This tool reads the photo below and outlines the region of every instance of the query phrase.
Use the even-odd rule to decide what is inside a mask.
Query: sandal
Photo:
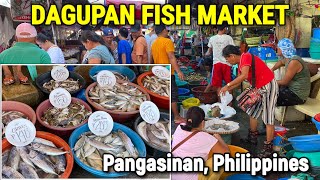
[[[257,156],[260,158],[271,158],[273,153],[273,143],[271,142],[266,142],[265,140],[263,147],[261,151]]]
[[[26,85],[31,83],[28,83],[28,77],[24,76],[20,76],[22,77],[19,77],[19,80],[21,84],[25,84]]]
[[[12,76],[4,78],[3,83],[5,85],[10,85],[15,83],[15,81],[13,77]]]
[[[258,143],[258,131],[251,131],[249,128],[248,133],[248,134],[246,138],[241,138],[240,140],[241,142],[250,144],[257,145]]]

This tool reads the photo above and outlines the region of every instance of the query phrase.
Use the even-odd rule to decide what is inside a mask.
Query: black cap
[[[131,25],[130,32],[134,33],[140,31],[141,29],[141,24],[137,22],[132,26]]]
[[[156,34],[160,34],[165,28],[166,30],[166,26],[163,24],[159,24],[161,25],[157,25],[156,24],[155,29]]]
[[[129,33],[127,28],[123,27],[122,26],[119,30],[119,33],[122,37],[127,38]]]

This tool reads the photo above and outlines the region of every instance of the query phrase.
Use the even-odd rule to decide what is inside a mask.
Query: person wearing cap
[[[148,48],[148,64],[152,64],[154,62],[150,61],[152,60],[151,47],[156,38],[158,37],[155,32],[154,25],[153,25],[149,28],[150,32],[150,33],[146,35],[145,36],[147,42]]]
[[[17,41],[13,47],[8,49],[4,51],[0,54],[0,64],[51,64],[51,60],[50,57],[47,52],[41,49],[35,44],[36,40],[37,32],[35,28],[35,27],[28,23],[22,23],[17,26],[16,31],[16,39]]]
[[[210,82],[204,91],[209,93],[210,89],[214,88],[218,91],[216,92],[219,93],[222,87],[222,83],[223,79],[226,84],[231,83],[232,79],[231,77],[232,73],[231,72],[232,66],[231,64],[227,62],[225,58],[223,57],[222,52],[225,47],[229,45],[234,45],[234,41],[233,41],[232,37],[226,34],[227,30],[227,26],[228,25],[224,24],[220,26],[218,26],[218,34],[211,37],[208,44],[209,49],[206,53],[206,56],[210,56],[212,53],[213,59],[213,69],[211,75],[212,73],[211,84]]]
[[[116,41],[114,41],[114,36],[113,29],[111,28],[104,28],[103,31],[103,38],[107,47],[108,47],[112,54],[114,58],[116,64],[120,63],[119,62],[118,57],[118,45]]]
[[[133,64],[147,64],[148,62],[148,47],[147,42],[145,38],[142,34],[142,32],[140,23],[134,23],[136,24],[132,26],[130,30],[131,34],[132,34],[133,42],[132,59]]]
[[[37,36],[36,43],[49,54],[52,63],[55,64],[65,64],[65,59],[62,51],[58,46],[53,43],[53,37],[51,33],[52,32],[44,31],[43,33],[39,33]]]
[[[127,39],[129,33],[127,28],[123,27],[119,29],[119,32],[118,37],[120,41],[119,40],[118,47],[118,54],[119,64],[132,64],[131,54],[132,49]]]
[[[162,24],[155,27],[155,31],[158,37],[154,42],[151,48],[152,50],[152,55],[154,63],[155,64],[170,64],[172,65],[171,72],[171,80],[172,84],[171,89],[171,102],[172,111],[174,115],[174,120],[176,123],[180,123],[185,122],[185,119],[180,116],[178,110],[177,101],[178,103],[178,89],[175,80],[174,72],[175,70],[178,74],[180,80],[184,80],[184,75],[180,69],[174,54],[174,45],[172,41],[168,38],[168,30],[167,30],[165,25]]]

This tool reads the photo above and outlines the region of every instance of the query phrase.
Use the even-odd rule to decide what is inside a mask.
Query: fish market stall
[[[35,66],[36,74],[31,74],[26,66],[22,66],[23,73],[29,77],[28,84],[22,84],[16,83],[8,86],[2,85],[5,90],[12,92],[29,86],[37,89],[35,97],[28,97],[37,99],[37,103],[30,104],[23,99],[31,94],[23,93],[13,101],[2,101],[2,127],[3,131],[2,146],[3,178],[114,178],[118,177],[125,178],[139,178],[135,173],[123,172],[115,172],[111,167],[108,172],[102,171],[103,159],[103,154],[111,154],[116,157],[153,157],[158,158],[166,156],[166,152],[170,152],[170,143],[171,139],[169,111],[170,85],[170,80],[164,80],[155,75],[150,71],[143,84],[137,83],[137,78],[144,74],[135,71],[136,67],[128,66],[70,66],[43,66]],[[21,146],[14,143],[9,137],[8,131],[21,120],[27,123],[25,127],[33,129],[34,138],[30,139],[27,144]],[[94,123],[102,112],[102,120],[107,119],[111,126],[98,126],[104,128],[109,127],[113,128],[103,131],[109,133],[102,135],[96,132],[99,128]],[[144,178],[170,178],[170,173],[147,173]],[[153,92],[168,99],[168,103],[159,105],[149,92]],[[155,84],[160,87],[155,88],[151,83]],[[148,108],[150,103],[154,109]],[[152,118],[157,116],[157,110],[159,118]],[[155,116],[149,114],[155,112]]]

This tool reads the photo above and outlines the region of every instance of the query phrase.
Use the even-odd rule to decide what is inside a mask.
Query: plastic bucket
[[[52,72],[47,72],[41,75],[36,78],[36,84],[39,89],[46,94],[50,94],[50,92],[46,90],[43,86],[43,84],[52,80],[51,73]],[[74,80],[78,80],[80,84],[80,88],[78,90],[70,92],[71,95],[75,95],[76,94],[80,91],[85,87],[86,83],[83,77],[80,75],[74,72],[69,72],[69,78],[72,78]]]
[[[176,85],[180,88],[187,88],[188,86],[188,82],[184,81],[176,80]]]
[[[136,75],[135,75],[134,71],[127,67],[123,66],[95,66],[90,69],[89,74],[90,78],[94,81],[96,81],[96,77],[93,76],[103,70],[113,71],[121,74],[125,76],[132,82],[136,79]]]
[[[89,98],[89,90],[96,86],[97,84],[97,82],[95,82],[93,83],[87,87],[86,92],[86,98],[89,104],[94,107],[95,110],[99,111],[103,111],[107,112],[112,116],[113,120],[113,121],[121,123],[129,121],[135,119],[135,117],[139,114],[139,110],[137,110],[129,112],[118,112],[104,108],[103,107],[98,105],[93,101]],[[141,87],[133,83],[128,82],[129,84],[130,85],[135,87],[139,89],[142,93],[146,94],[148,102],[149,100],[150,102],[150,97],[148,93]],[[122,80],[117,80],[118,83],[122,83],[127,82]]]
[[[64,140],[57,136],[53,134],[45,132],[39,131],[36,132],[36,137],[42,138],[50,141],[55,144],[58,148],[60,148],[65,151],[71,151],[71,149],[67,143]],[[66,155],[65,153],[66,161],[66,166],[65,171],[63,174],[59,175],[59,178],[64,179],[68,178],[70,175],[72,171],[74,162],[73,155],[72,153],[67,153]],[[5,139],[3,139],[2,142],[2,152],[12,147],[12,145]]]
[[[313,28],[313,38],[320,39],[320,28]]]
[[[151,91],[145,87],[144,87],[142,82],[145,77],[148,76],[153,76],[155,75],[151,72],[145,72],[138,77],[137,82],[140,87],[150,95],[152,102],[154,102],[158,107],[159,108],[165,109],[169,109],[170,98],[169,97],[161,96]]]
[[[66,128],[52,126],[48,124],[41,120],[41,117],[45,114],[43,113],[51,107],[53,107],[49,100],[50,99],[48,99],[44,101],[37,107],[36,112],[37,121],[44,127],[46,128],[46,130],[61,137],[65,139],[67,139],[75,129],[81,126],[86,123],[87,123],[88,119],[84,120],[82,123],[77,126]],[[74,103],[78,102],[83,105],[84,105],[86,109],[92,112],[92,110],[90,106],[85,102],[80,99],[72,97],[72,101],[70,102]]]
[[[190,90],[185,88],[178,88],[178,95],[181,96],[188,96],[190,94]]]
[[[320,135],[305,135],[303,136],[297,136],[289,138],[288,140],[291,144],[293,146],[294,150],[301,152],[319,152],[320,150]]]
[[[2,111],[17,111],[22,113],[27,116],[30,121],[34,124],[36,123],[36,114],[34,110],[28,105],[20,102],[14,101],[2,101]]]
[[[140,137],[139,135],[129,128],[125,126],[115,122],[112,131],[116,131],[120,129],[122,131],[129,137],[134,145],[137,149],[139,153],[139,157],[146,157],[146,147],[143,141]],[[72,149],[72,154],[74,155],[74,159],[77,164],[83,169],[97,177],[106,178],[113,178],[118,177],[125,176],[129,174],[128,172],[120,172],[122,173],[112,172],[108,173],[106,172],[100,171],[88,166],[81,162],[79,158],[77,158],[74,151]],[[75,144],[82,133],[90,131],[87,123],[74,131],[71,135],[69,139],[69,144],[71,148],[74,148]]]
[[[302,152],[294,151],[292,157],[295,157],[300,159],[300,158],[304,157],[308,159],[309,159],[310,165],[311,166],[316,166],[320,167],[320,160],[319,162],[320,156],[320,152]]]
[[[142,138],[141,138],[144,142],[147,148],[147,153],[153,157],[165,157],[167,152],[170,152],[163,149],[146,141]],[[138,135],[137,125],[138,126],[143,120],[140,115],[135,121],[133,126],[135,131]],[[165,120],[169,120],[169,114],[164,112],[161,112],[160,114],[160,118],[163,118]]]
[[[210,91],[205,93],[204,91],[206,87],[204,86],[198,86],[200,87],[195,87],[191,89],[192,92],[194,96],[195,97],[199,99],[201,103],[208,104],[212,104],[218,101],[218,98],[216,92],[211,90]]]

